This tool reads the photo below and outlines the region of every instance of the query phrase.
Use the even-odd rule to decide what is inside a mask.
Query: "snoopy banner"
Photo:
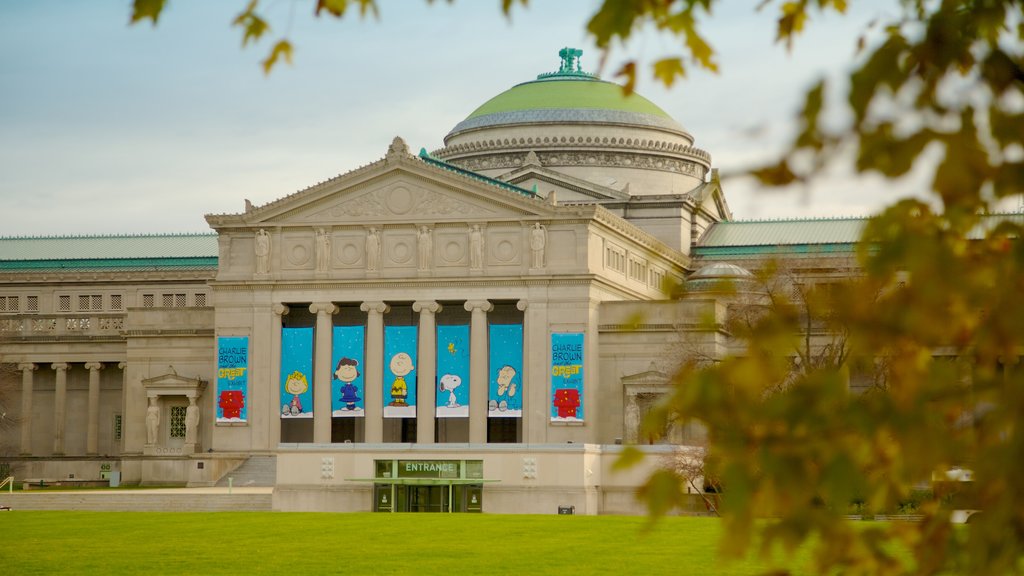
[[[332,358],[333,376],[331,390],[332,417],[364,417],[364,402],[365,392],[363,371],[365,328],[361,325],[355,326],[334,326],[333,331],[333,349]]]
[[[552,393],[551,420],[562,422],[582,422],[584,418],[584,376],[583,365],[584,333],[551,333],[551,385]]]
[[[438,389],[436,397],[436,418],[469,417],[469,325],[437,325],[437,359],[436,366],[438,378]]]
[[[217,388],[216,392],[217,402],[217,409],[216,418],[217,422],[247,422],[247,398],[248,337],[241,337],[218,337]]]
[[[416,372],[415,368],[417,360],[417,326],[385,326],[384,343],[385,357],[383,395],[383,418],[416,418]]]
[[[313,327],[292,328],[286,327],[282,329],[281,374],[281,418],[313,418],[312,376],[313,358]]]
[[[489,326],[489,378],[488,417],[522,417],[522,398],[524,394],[522,383],[523,337],[522,324],[505,325],[493,324]]]

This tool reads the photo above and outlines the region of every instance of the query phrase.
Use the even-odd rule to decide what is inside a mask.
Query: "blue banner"
[[[584,333],[551,333],[551,388],[552,392],[551,421],[583,422],[584,418]]]
[[[384,418],[416,418],[416,383],[417,341],[418,326],[385,326],[384,351],[383,413]]]
[[[522,400],[524,393],[522,384],[523,332],[521,324],[501,325],[493,324],[489,326],[489,380],[488,417],[522,417]]]
[[[247,422],[248,346],[248,337],[218,337],[218,358],[217,362],[216,417],[216,422]]]
[[[437,369],[438,385],[436,399],[436,418],[469,417],[469,371],[470,359],[469,354],[470,334],[468,325],[437,325]]]
[[[284,327],[282,332],[281,369],[280,377],[281,389],[281,418],[313,418],[313,382],[312,378],[313,364],[313,327],[294,328]]]
[[[365,330],[363,325],[356,326],[334,326],[333,331],[332,357],[333,375],[331,390],[332,394],[332,417],[364,417],[364,400],[365,396],[364,377],[364,348]]]

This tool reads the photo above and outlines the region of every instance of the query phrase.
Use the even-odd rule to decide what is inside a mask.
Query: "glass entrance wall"
[[[482,512],[483,460],[375,460],[374,511],[379,512]]]

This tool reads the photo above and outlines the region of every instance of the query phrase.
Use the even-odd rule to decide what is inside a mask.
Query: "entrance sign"
[[[437,325],[436,373],[438,380],[437,386],[435,414],[437,418],[462,417],[469,417],[469,362],[469,325]]]
[[[523,332],[521,324],[491,324],[489,328],[489,380],[488,417],[522,417],[522,399],[524,395],[522,373],[523,347]]]
[[[332,338],[332,369],[331,404],[333,417],[364,417],[365,388],[364,383],[364,356],[365,328],[361,325],[354,326],[334,326]]]
[[[551,421],[566,422],[582,422],[584,418],[584,372],[583,368],[584,354],[584,333],[551,333],[551,388],[552,392]]]
[[[454,460],[399,460],[397,468],[397,477],[402,478],[460,478],[460,461]]]
[[[313,418],[312,372],[313,368],[313,327],[284,327],[282,332],[281,369],[280,377],[281,389],[281,418]]]
[[[386,326],[384,337],[384,356],[383,411],[383,418],[416,418],[416,388],[417,338],[418,326]]]
[[[216,398],[217,407],[216,416],[216,422],[247,422],[248,356],[248,337],[244,336],[218,337],[217,383]]]

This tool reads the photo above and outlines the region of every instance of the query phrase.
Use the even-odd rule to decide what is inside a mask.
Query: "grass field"
[[[253,513],[41,512],[17,511],[0,513],[0,568],[7,574],[513,574],[635,574],[754,575],[774,566],[754,561],[721,562],[715,549],[722,524],[713,518],[667,518],[645,532],[645,518],[568,516],[397,514]],[[807,563],[799,555],[793,563]]]

